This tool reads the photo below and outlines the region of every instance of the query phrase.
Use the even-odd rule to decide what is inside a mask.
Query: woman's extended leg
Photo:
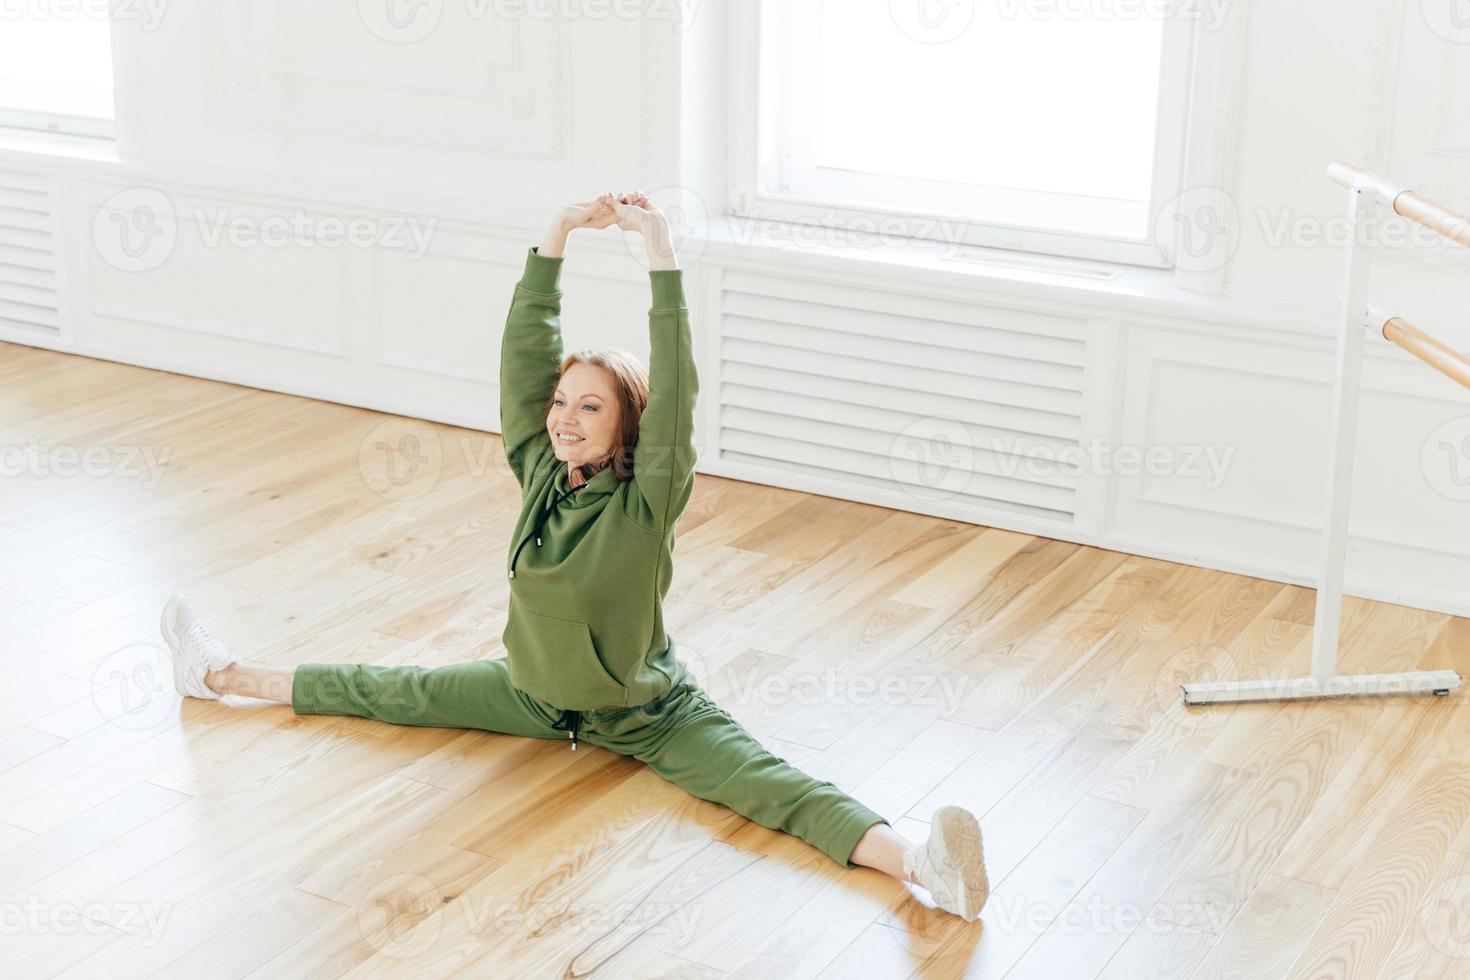
[[[854,855],[876,860],[880,870],[897,870],[902,877],[901,856],[897,867],[891,862],[892,839],[878,831],[860,855],[855,849],[875,825],[887,826],[887,820],[830,782],[815,779],[769,751],[696,685],[679,685],[664,699],[603,721],[595,713],[584,719],[585,740],[646,762],[655,772],[696,796],[725,805],[761,825],[799,836],[845,867],[855,867]]]
[[[561,712],[522,693],[510,685],[504,660],[485,660],[433,668],[417,666],[384,666],[347,663],[310,663],[291,668],[239,660],[205,628],[187,598],[171,597],[162,614],[161,632],[172,653],[176,687],[183,695],[210,698],[227,693],[290,704],[297,714],[352,715],[403,725],[475,729],[544,738],[562,738]]]
[[[237,660],[222,669],[206,674],[204,679],[207,686],[218,693],[250,697],[291,705],[295,667],[280,667],[248,661]]]
[[[853,864],[874,868],[902,880],[919,883],[904,867],[904,853],[914,845],[885,822],[870,827],[852,851],[850,859]]]
[[[263,699],[291,705],[298,714],[354,715],[402,725],[467,728],[546,738],[563,738],[566,734],[552,725],[559,719],[510,686],[504,660],[483,660],[434,668],[325,663],[286,668],[240,660],[205,676],[205,682],[215,692]]]
[[[537,701],[510,685],[507,663],[500,658],[436,667],[311,663],[298,666],[293,673],[290,703],[298,714],[356,715],[401,725],[465,728],[544,738],[566,738],[566,733],[555,726],[561,715],[560,711]]]
[[[887,820],[833,784],[812,777],[766,749],[696,683],[678,685],[667,697],[636,709],[608,714],[592,713],[584,730],[586,741],[642,760],[660,775],[698,797],[726,805],[754,822],[799,836],[845,867],[864,865],[926,888],[942,908],[974,922],[989,895],[977,820],[963,808],[944,805],[936,810],[928,839],[915,846],[894,831]]]

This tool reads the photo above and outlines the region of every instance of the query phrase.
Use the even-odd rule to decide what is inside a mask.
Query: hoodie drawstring
[[[519,543],[513,555],[509,577],[513,579],[515,575],[515,565],[522,550],[533,536],[538,547],[542,545],[541,532],[543,527],[560,503],[581,487],[588,484],[584,483],[572,488],[564,493],[558,495],[550,506],[544,510],[538,519],[531,533]]]

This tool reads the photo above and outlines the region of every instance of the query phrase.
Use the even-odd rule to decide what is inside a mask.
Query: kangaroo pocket
[[[586,622],[558,619],[529,611],[512,601],[504,635],[511,684],[524,692],[561,708],[576,710],[589,710],[626,704],[626,688],[609,671],[598,653]]]

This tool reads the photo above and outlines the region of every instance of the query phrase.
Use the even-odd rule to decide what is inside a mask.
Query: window
[[[113,102],[110,28],[106,4],[61,4],[0,6],[0,126],[109,137],[113,135]]]
[[[755,151],[733,162],[735,214],[833,227],[896,229],[911,237],[1152,265],[1168,265],[1154,238],[1160,209],[1178,190],[1191,22],[1157,13],[1162,4],[1093,4],[1051,0],[767,0],[758,6],[758,24],[744,25],[758,81],[756,96],[741,117],[749,137],[735,144]]]

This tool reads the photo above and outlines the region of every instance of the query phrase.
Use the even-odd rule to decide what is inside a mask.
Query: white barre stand
[[[1421,694],[1446,695],[1462,685],[1461,675],[1452,669],[1380,674],[1340,675],[1336,673],[1349,513],[1365,329],[1373,329],[1462,384],[1470,385],[1470,361],[1397,317],[1387,317],[1367,303],[1368,253],[1359,235],[1367,224],[1381,215],[1381,205],[1387,201],[1393,210],[1453,240],[1470,246],[1470,224],[1463,218],[1381,178],[1336,162],[1328,167],[1328,175],[1349,189],[1350,240],[1346,249],[1345,290],[1341,300],[1341,331],[1338,338],[1332,424],[1327,481],[1327,512],[1317,589],[1310,675],[1304,677],[1181,684],[1181,696],[1186,704],[1327,698],[1343,696]]]

